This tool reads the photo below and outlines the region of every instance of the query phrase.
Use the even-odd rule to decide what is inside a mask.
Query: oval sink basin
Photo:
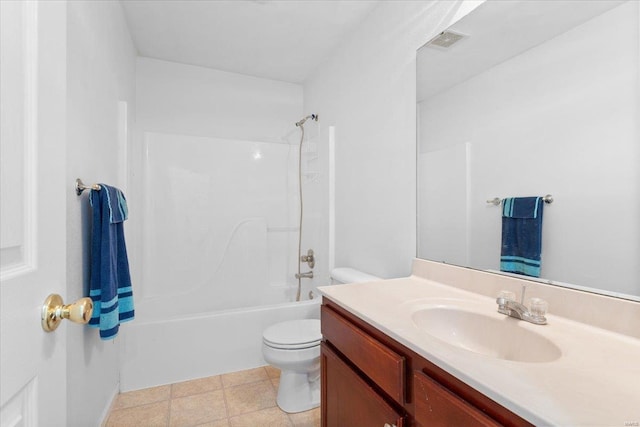
[[[560,348],[547,338],[526,328],[522,327],[519,320],[508,317],[498,318],[483,314],[454,307],[431,307],[415,311],[412,315],[413,322],[419,329],[438,339],[458,348],[496,358],[520,362],[538,363],[543,362],[550,362],[559,358],[562,354]]]

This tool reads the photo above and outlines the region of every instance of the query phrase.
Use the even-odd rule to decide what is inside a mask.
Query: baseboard
[[[105,427],[110,413],[115,402],[115,399],[119,393],[120,387],[120,383],[118,382],[115,387],[110,396],[111,396],[101,415],[100,419],[102,420],[99,425],[101,427]]]

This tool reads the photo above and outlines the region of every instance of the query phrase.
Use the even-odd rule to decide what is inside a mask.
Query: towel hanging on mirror
[[[542,197],[520,197],[516,198],[505,198],[502,203],[502,242],[500,262],[500,271],[521,274],[534,277],[539,277],[541,268],[542,225],[544,201]]]

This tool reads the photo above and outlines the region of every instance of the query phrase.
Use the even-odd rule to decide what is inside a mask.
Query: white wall
[[[135,68],[135,49],[132,43],[119,2],[68,2],[67,106],[68,110],[67,175],[67,289],[66,302],[88,295],[89,277],[90,225],[90,209],[86,192],[78,198],[73,190],[73,183],[79,176],[85,183],[104,182],[124,188],[123,161],[125,145],[125,125],[133,123]],[[97,329],[67,324],[68,338],[67,360],[68,382],[67,426],[98,426],[119,386],[119,337],[112,341],[101,341]],[[128,114],[124,114],[122,100],[128,104]],[[131,225],[128,220],[125,225],[126,231]]]
[[[200,67],[140,57],[137,61],[137,72],[136,87],[138,103],[137,108],[138,130],[197,136],[205,136],[280,143],[295,130],[294,124],[301,114],[302,100],[302,89],[300,85],[248,76]]]
[[[638,283],[640,248],[640,225],[637,220],[640,215],[638,200],[640,177],[637,121],[640,113],[638,103],[638,2],[628,2],[421,103],[421,152],[423,161],[468,147],[468,157],[450,157],[451,162],[441,162],[441,167],[469,170],[468,189],[452,181],[437,179],[441,192],[459,194],[468,202],[469,233],[469,265],[484,269],[499,269],[500,239],[500,209],[486,205],[485,201],[494,197],[525,196],[553,194],[555,203],[545,206],[541,277],[574,284],[634,295],[640,294]],[[456,262],[447,254],[456,252],[444,238],[434,250],[442,257],[428,258]],[[458,231],[464,231],[465,223],[460,221]],[[611,268],[615,270],[615,278],[610,277]],[[605,264],[610,268],[593,268]]]
[[[305,82],[305,111],[320,113],[319,150],[323,179],[327,173],[329,126],[335,126],[336,137],[335,244],[335,266],[350,266],[383,277],[408,276],[416,250],[416,51],[420,46],[481,3],[466,1],[437,1],[431,2],[391,1],[381,3],[339,48],[334,55]],[[324,179],[313,196],[317,200],[322,200],[323,217],[328,219],[328,180]],[[324,245],[328,247],[328,236],[324,232]],[[330,229],[325,219],[322,230]]]

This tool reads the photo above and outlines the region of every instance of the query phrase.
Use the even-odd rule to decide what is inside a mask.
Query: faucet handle
[[[514,292],[505,290],[501,290],[503,291],[500,291],[497,297],[499,299],[501,298],[508,301],[514,301],[516,300],[516,296]]]
[[[545,300],[538,298],[531,298],[530,303],[530,312],[532,316],[539,318],[544,318],[548,309],[548,304]]]
[[[496,301],[498,305],[498,312],[507,315],[511,315],[511,310],[505,306],[510,301],[515,301],[515,293],[510,291],[503,290],[499,292]]]

